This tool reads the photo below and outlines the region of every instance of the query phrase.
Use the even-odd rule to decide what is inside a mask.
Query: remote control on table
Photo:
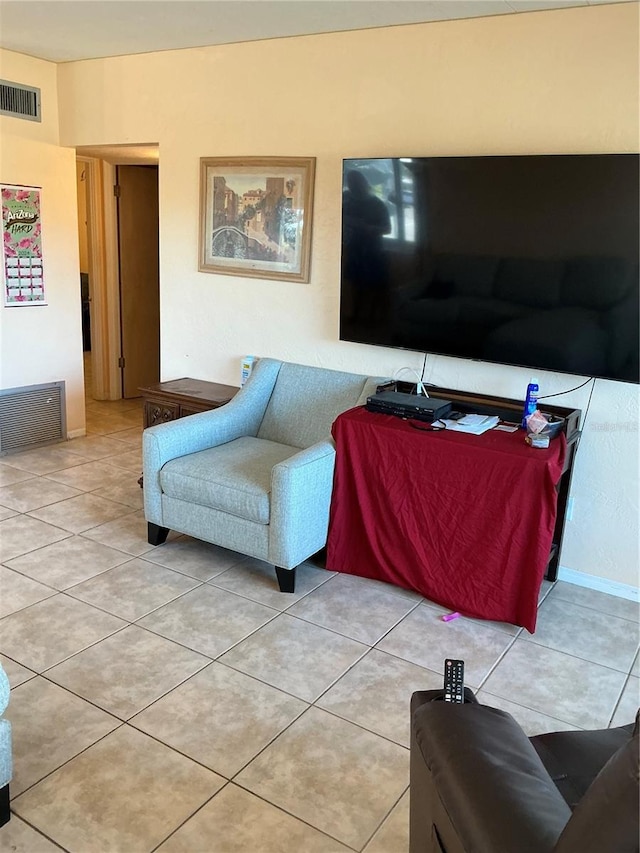
[[[445,659],[444,684],[444,702],[464,703],[464,660]]]

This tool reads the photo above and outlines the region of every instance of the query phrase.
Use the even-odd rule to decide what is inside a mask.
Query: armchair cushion
[[[298,452],[298,448],[250,436],[245,436],[222,445],[175,459],[167,463],[160,473],[160,482],[162,490],[167,496],[191,503],[202,505],[262,524],[268,524],[270,519],[270,499],[272,468]]]
[[[273,392],[258,432],[259,438],[301,448],[307,448],[329,436],[332,423],[341,412],[366,401],[366,395],[374,393],[376,384],[373,379],[365,388],[366,394],[362,400],[365,377],[344,372],[327,370],[291,363],[283,363]]]
[[[558,853],[572,853],[578,849],[582,853],[599,853],[604,850],[614,850],[618,853],[638,853],[639,797],[639,765],[638,756],[639,744],[637,726],[636,733],[614,753],[593,781],[585,795],[577,805],[571,818],[561,836],[556,849]]]
[[[589,788],[595,778],[612,756],[628,739],[632,735],[633,724],[621,727],[592,731],[567,731],[560,737],[554,732],[534,736],[530,738],[532,744],[568,805],[574,809]]]

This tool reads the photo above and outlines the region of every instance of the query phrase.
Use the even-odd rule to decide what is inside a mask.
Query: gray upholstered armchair
[[[2,718],[9,701],[10,689],[8,678],[0,663],[0,827],[10,820],[10,793],[9,786],[12,776],[12,748],[11,725],[9,721]]]
[[[282,592],[294,592],[296,566],[323,548],[326,543],[335,454],[330,429],[338,414],[366,401],[367,396],[375,392],[377,378],[261,358],[243,389],[224,407],[146,429],[143,436],[144,504],[150,544],[163,544],[170,529],[273,563]]]

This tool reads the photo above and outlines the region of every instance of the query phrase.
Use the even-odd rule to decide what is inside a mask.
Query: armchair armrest
[[[11,726],[10,722],[2,717],[8,704],[10,695],[10,687],[8,678],[0,663],[0,788],[4,788],[12,780],[12,749]],[[0,825],[6,821],[0,813]],[[7,796],[7,812],[8,810],[8,794]]]
[[[12,764],[12,750],[11,723],[5,719],[0,719],[0,789],[11,782],[13,769]]]
[[[229,442],[244,435],[255,435],[251,416],[252,410],[244,404],[240,394],[224,406],[214,410],[195,414],[188,417],[147,428],[143,433],[143,461],[154,470],[159,470],[167,461]],[[145,482],[148,473],[145,469]]]
[[[412,721],[411,768],[412,801],[411,806],[412,853],[422,849],[413,843],[417,837],[430,837],[433,823],[447,848],[482,853],[539,853],[552,850],[572,813],[556,787],[527,737],[515,720],[505,712],[479,704],[454,705],[441,702],[428,702],[415,710]],[[421,784],[414,787],[414,775],[420,775]]]
[[[274,565],[287,569],[292,568],[323,547],[326,543],[335,459],[335,448],[332,440],[324,440],[301,451],[273,468],[271,483],[271,505],[269,559]]]
[[[245,386],[229,403],[215,410],[192,415],[189,417],[147,428],[143,434],[143,455],[153,460],[153,466],[160,468],[171,459],[197,452],[226,443],[244,435],[256,435],[276,381],[280,363],[270,359],[262,359],[257,365],[253,374]]]

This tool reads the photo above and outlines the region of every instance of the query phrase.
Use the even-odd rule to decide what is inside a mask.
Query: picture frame
[[[309,281],[315,168],[315,157],[240,157],[224,158],[217,157],[200,159],[200,196],[199,271],[220,274],[281,280],[305,283]]]

